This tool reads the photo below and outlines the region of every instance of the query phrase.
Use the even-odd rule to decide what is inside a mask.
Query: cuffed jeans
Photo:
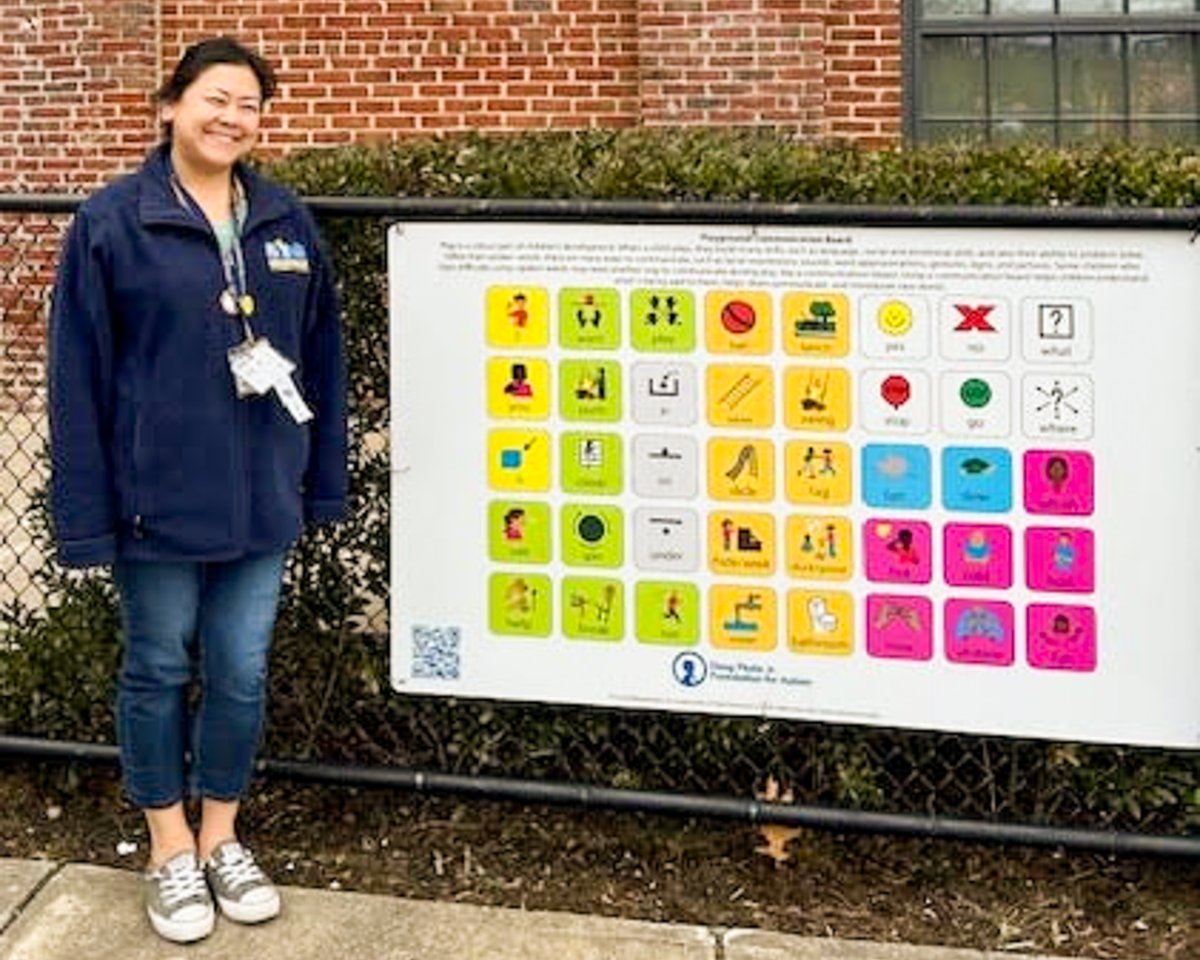
[[[120,598],[125,647],[117,697],[118,735],[126,793],[141,808],[161,808],[181,801],[186,793],[219,800],[236,800],[246,791],[262,731],[268,654],[278,603],[285,556],[283,552],[222,562],[118,561],[113,568]],[[200,680],[200,698],[194,711],[189,710],[189,687],[196,672]]]

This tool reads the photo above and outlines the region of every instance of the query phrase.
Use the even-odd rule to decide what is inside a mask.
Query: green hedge
[[[272,665],[272,697],[267,749],[271,755],[514,776],[566,778],[614,785],[748,795],[770,774],[792,787],[799,801],[957,815],[1125,826],[1179,832],[1200,818],[1200,757],[1188,754],[766,721],[400,697],[388,691],[387,638],[364,629],[367,597],[386,597],[388,570],[388,455],[377,441],[389,426],[385,222],[329,217],[321,223],[341,276],[352,377],[352,427],[356,450],[350,522],[303,541],[293,559]],[[1182,149],[1143,150],[1123,146],[1071,151],[1024,147],[987,151],[952,147],[874,152],[802,143],[777,133],[660,130],[453,137],[295,155],[270,171],[305,196],[551,198],[910,205],[984,204],[1190,207],[1200,191],[1200,158]],[[14,608],[0,614],[0,700],[0,730],[73,739],[112,740],[111,679],[118,652],[112,593],[103,579],[79,580],[51,568],[42,575],[56,602],[48,612]]]
[[[1183,148],[1147,149],[1121,145],[1068,151],[1026,146],[992,150],[951,146],[910,150],[866,151],[850,147],[814,146],[772,132],[666,131],[593,131],[484,138],[480,136],[414,141],[376,149],[350,148],[297,155],[274,167],[275,172],[304,195],[505,198],[560,198],[868,204],[976,204],[1176,207],[1193,205],[1200,189],[1200,157]]]

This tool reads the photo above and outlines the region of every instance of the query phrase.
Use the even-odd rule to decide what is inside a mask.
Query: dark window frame
[[[1192,13],[1128,13],[1129,0],[1123,0],[1124,12],[1109,14],[1067,14],[1059,12],[1061,0],[1054,0],[1054,14],[994,14],[925,16],[923,0],[901,3],[904,64],[902,99],[904,140],[915,145],[932,140],[920,138],[921,122],[929,119],[918,115],[922,74],[922,41],[929,37],[955,37],[980,39],[984,47],[984,114],[972,120],[978,124],[982,142],[989,143],[994,139],[992,116],[991,44],[999,37],[1050,37],[1054,88],[1052,116],[1038,120],[1053,125],[1055,145],[1062,142],[1064,121],[1079,119],[1061,114],[1058,49],[1061,37],[1080,35],[1119,37],[1121,41],[1125,111],[1117,120],[1123,126],[1123,141],[1130,142],[1132,125],[1149,120],[1160,122],[1171,120],[1164,114],[1138,115],[1129,109],[1131,85],[1130,75],[1129,38],[1141,35],[1191,36],[1197,109],[1194,115],[1178,118],[1194,125],[1194,142],[1200,144],[1200,0],[1194,0]],[[985,11],[990,11],[992,0],[985,0]]]

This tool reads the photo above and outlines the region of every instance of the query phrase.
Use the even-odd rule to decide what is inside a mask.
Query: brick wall
[[[258,47],[279,69],[280,95],[267,114],[263,144],[267,150],[392,138],[399,135],[470,129],[509,130],[558,127],[629,126],[639,121],[636,0],[453,0],[251,0],[217,4],[187,0],[162,0],[164,63],[173,63],[186,45],[209,34],[230,33]]]
[[[59,1],[0,0],[0,190],[20,192],[83,191],[138,161],[154,133],[154,117],[148,95],[157,80],[157,2],[88,3]],[[0,406],[7,411],[38,406],[44,359],[44,304],[63,219],[31,214],[0,216]]]
[[[154,135],[154,117],[148,95],[158,81],[157,4],[154,0],[122,0],[118,2],[0,0],[0,191],[66,191],[89,187],[137,161]]]
[[[825,136],[853,140],[871,148],[899,143],[902,130],[901,0],[833,0],[825,5],[828,9],[825,21],[825,67],[823,79],[825,90]]]
[[[763,124],[795,128],[807,136],[823,136],[823,86],[824,14],[829,5],[827,0],[638,0],[642,121],[648,125],[740,125]]]
[[[651,125],[777,125],[811,136],[853,139],[874,146],[898,142],[901,128],[900,0],[221,0],[0,0],[0,190],[84,190],[134,164],[158,136],[149,95],[188,44],[204,36],[228,32],[259,48],[278,68],[282,87],[265,120],[263,148],[267,152],[452,130]]]
[[[282,90],[264,120],[263,153],[452,131],[652,125],[775,125],[809,137],[851,139],[874,147],[898,142],[901,129],[900,0],[220,0],[0,0],[0,192],[84,192],[137,163],[159,135],[150,96],[186,45],[206,36],[227,32],[260,49],[278,68]],[[30,403],[41,380],[43,304],[60,223],[0,217],[0,406]]]

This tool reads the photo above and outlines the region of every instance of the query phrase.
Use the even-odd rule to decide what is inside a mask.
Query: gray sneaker
[[[222,913],[231,920],[245,924],[261,923],[277,916],[281,908],[281,899],[276,888],[255,862],[252,854],[234,839],[217,846],[204,864],[204,871],[213,894]]]
[[[202,939],[212,932],[215,920],[214,905],[194,851],[187,851],[177,855],[157,870],[148,870],[143,876],[144,901],[151,924],[159,935],[172,942],[187,943]]]

